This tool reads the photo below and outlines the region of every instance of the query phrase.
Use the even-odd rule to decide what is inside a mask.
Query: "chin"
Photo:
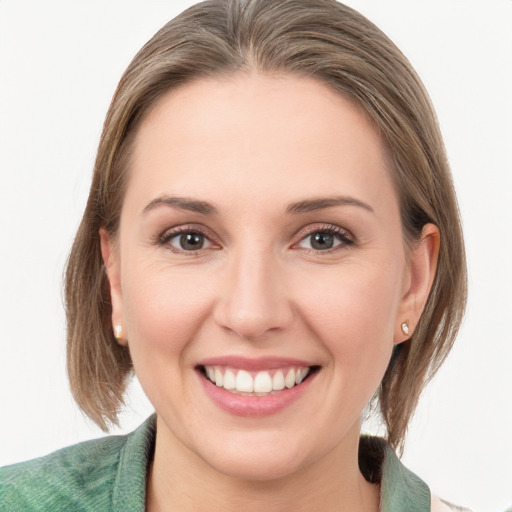
[[[254,482],[269,482],[285,478],[299,471],[302,466],[297,461],[285,460],[277,460],[273,459],[262,461],[258,459],[248,460],[246,457],[242,458],[234,458],[228,460],[216,461],[211,464],[212,468],[228,477],[233,479]]]
[[[281,479],[298,472],[309,463],[305,448],[302,443],[290,442],[289,437],[285,442],[280,435],[280,440],[268,439],[274,436],[256,436],[252,435],[253,439],[242,440],[238,442],[234,441],[217,445],[215,450],[209,450],[203,457],[207,464],[218,472],[235,479],[258,482],[266,482]]]

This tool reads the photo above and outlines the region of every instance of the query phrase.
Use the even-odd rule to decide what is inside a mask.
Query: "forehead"
[[[141,124],[135,140],[131,163],[129,192],[135,188],[149,197],[167,193],[195,196],[205,193],[211,201],[221,201],[228,193],[232,199],[239,193],[255,196],[281,189],[280,198],[292,201],[301,195],[324,195],[328,192],[351,195],[365,193],[367,199],[377,200],[385,187],[394,195],[388,169],[385,147],[376,129],[356,104],[317,80],[289,75],[268,76],[255,74],[241,74],[230,77],[200,79],[165,94],[156,104]],[[212,188],[211,183],[217,183],[220,187]]]

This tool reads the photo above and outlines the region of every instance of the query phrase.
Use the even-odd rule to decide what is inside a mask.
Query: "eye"
[[[323,252],[335,249],[341,246],[354,244],[353,240],[347,232],[341,228],[337,227],[328,227],[330,228],[319,229],[315,229],[311,231],[304,237],[300,241],[296,246],[304,249]]]
[[[165,233],[160,239],[160,244],[168,246],[172,250],[176,252],[187,252],[192,253],[212,248],[214,244],[212,242],[205,234],[198,230],[186,229],[178,229]]]
[[[169,241],[170,245],[177,248],[187,251],[193,251],[202,249],[211,244],[208,240],[202,233],[194,232],[190,232],[173,236]]]

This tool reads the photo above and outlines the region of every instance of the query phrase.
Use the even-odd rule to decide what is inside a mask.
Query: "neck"
[[[359,471],[357,459],[358,434],[351,444],[351,449],[347,450],[346,443],[338,446],[319,460],[286,476],[267,480],[248,480],[227,475],[218,471],[174,439],[159,434],[163,429],[157,428],[155,456],[148,475],[147,494],[147,512],[159,512],[208,510],[212,512],[222,511],[226,512],[243,510],[249,512],[265,510],[269,512],[298,512],[316,510],[325,510],[341,512],[377,512],[379,508],[379,487],[368,483]]]

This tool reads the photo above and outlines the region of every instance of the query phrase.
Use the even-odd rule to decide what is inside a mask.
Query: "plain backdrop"
[[[163,24],[193,2],[182,0],[0,0],[0,465],[35,457],[81,440],[97,437],[103,434],[78,411],[71,398],[65,372],[65,327],[62,300],[62,270],[87,197],[94,156],[104,117],[117,82],[136,51]],[[411,60],[431,94],[446,142],[464,222],[470,281],[470,297],[466,319],[452,354],[424,394],[408,436],[403,462],[444,498],[482,512],[503,512],[512,501],[512,269],[512,0],[432,0],[423,3],[406,0],[346,0],[384,30]],[[131,431],[153,410],[134,381],[118,432]],[[364,428],[374,431],[379,429],[372,422]]]

